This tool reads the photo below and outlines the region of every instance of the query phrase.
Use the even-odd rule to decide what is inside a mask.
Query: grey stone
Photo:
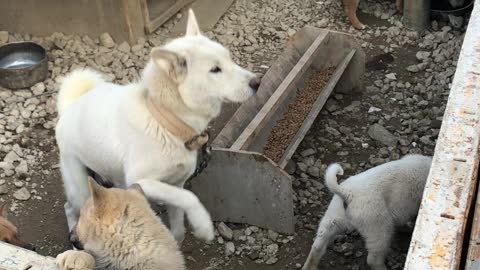
[[[25,184],[23,181],[17,180],[15,181],[14,182],[15,187],[20,188],[24,186]]]
[[[217,229],[220,235],[224,238],[228,240],[232,240],[233,236],[233,232],[225,223],[221,222],[220,222],[217,227]]]
[[[307,171],[308,174],[314,177],[320,177],[320,169],[317,167],[312,167],[314,166],[310,167],[309,167]]]
[[[370,126],[368,130],[368,135],[373,139],[380,142],[385,145],[390,146],[394,146],[398,143],[398,138],[396,137],[387,130],[382,126],[378,124],[373,124],[375,125]]]
[[[123,52],[125,53],[129,53],[131,49],[130,45],[126,42],[125,41],[121,43],[117,48],[118,50]]]
[[[0,195],[8,194],[8,189],[7,185],[0,185]]]
[[[24,201],[28,200],[31,196],[30,192],[24,186],[13,193],[13,197],[18,200]]]
[[[7,43],[9,39],[9,33],[6,31],[0,31],[0,45],[3,44]]]
[[[13,164],[14,161],[16,161],[20,160],[20,158],[15,151],[10,151],[4,158],[4,162],[8,163],[9,164]]]
[[[291,175],[295,173],[296,169],[296,165],[294,161],[290,160],[289,160],[285,168],[285,171],[289,174]]]
[[[27,175],[28,173],[28,166],[26,161],[22,160],[21,162],[15,169],[16,174],[21,176],[23,175]]]
[[[100,37],[100,41],[101,45],[107,48],[111,48],[115,46],[115,42],[114,41],[110,35],[111,34],[104,32],[106,33],[101,34]]]
[[[396,74],[394,73],[388,73],[390,74],[386,74],[385,77],[390,80],[396,80],[397,78],[396,79]]]
[[[44,93],[46,88],[44,83],[42,82],[36,84],[31,88],[34,95],[39,95]]]
[[[233,242],[226,242],[225,247],[225,254],[226,256],[230,256],[230,255],[234,254],[235,250],[235,246]]]
[[[297,163],[297,165],[300,170],[300,171],[305,172],[307,171],[308,167],[305,163],[301,162]]]
[[[277,232],[270,230],[268,230],[268,238],[272,240],[272,241],[276,241],[278,238],[279,234]]]
[[[276,263],[277,261],[278,263],[278,258],[274,257],[270,257],[272,258],[268,258],[265,262],[267,265],[271,265]]]
[[[354,245],[350,243],[343,243],[340,245],[335,245],[333,249],[337,252],[340,253],[344,254],[347,253],[352,252],[354,248]]]
[[[265,252],[266,250],[267,255],[276,255],[278,252],[279,248],[278,244],[273,243],[275,244],[271,244],[267,246]]]
[[[312,155],[316,153],[316,150],[312,148],[308,148],[310,149],[307,149],[301,152],[301,156],[306,157]]]
[[[322,19],[316,23],[317,27],[322,28],[324,28],[328,26],[329,20],[326,18],[324,18]]]

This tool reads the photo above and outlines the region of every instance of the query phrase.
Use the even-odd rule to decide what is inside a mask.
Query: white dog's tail
[[[338,184],[337,175],[343,175],[344,172],[342,167],[339,164],[335,163],[328,166],[328,167],[325,173],[325,179],[326,185],[331,192],[341,197],[344,202],[348,204],[350,202],[351,198],[351,191]]]
[[[76,100],[81,96],[95,87],[95,86],[104,81],[99,73],[93,70],[89,69],[79,69],[72,72],[66,76],[61,84],[57,99],[57,109],[60,114],[64,110]]]

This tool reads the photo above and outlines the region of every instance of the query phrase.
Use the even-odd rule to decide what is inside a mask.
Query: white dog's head
[[[224,101],[237,102],[243,102],[255,93],[259,86],[259,80],[253,73],[246,70],[239,66],[231,59],[230,52],[220,44],[211,40],[201,34],[199,27],[194,14],[190,9],[187,25],[186,35],[182,37],[175,39],[164,46],[155,48],[151,52],[151,65],[156,68],[150,67],[158,72],[164,72],[175,84],[184,103],[191,109],[196,110],[208,107],[214,107],[214,111],[219,111],[220,104]]]

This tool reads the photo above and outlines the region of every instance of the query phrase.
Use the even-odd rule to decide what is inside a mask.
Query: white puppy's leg
[[[167,205],[168,216],[169,216],[170,229],[177,242],[180,244],[182,243],[185,237],[185,231],[184,218],[185,214],[184,210],[178,207],[171,205]]]
[[[87,179],[88,175],[85,167],[77,158],[69,156],[63,155],[60,159],[60,164],[61,170],[67,201],[65,205],[65,211],[67,218],[69,230],[71,230],[78,220],[80,210],[84,203],[89,197],[89,192]]]
[[[387,270],[385,263],[385,259],[390,247],[390,243],[394,228],[393,222],[387,213],[383,211],[377,212],[373,210],[368,213],[363,212],[362,218],[356,217],[355,221],[351,221],[358,230],[360,234],[364,237],[366,245],[368,251],[367,262],[369,266],[372,270]],[[377,210],[385,208],[378,207]]]
[[[350,228],[348,221],[346,218],[345,213],[343,206],[343,202],[338,196],[334,196],[325,214],[320,223],[315,239],[308,257],[302,269],[303,270],[316,270],[320,260],[325,253],[328,245],[329,245],[335,235],[346,230]]]
[[[199,238],[209,241],[213,240],[214,234],[213,224],[208,212],[195,195],[190,191],[152,179],[140,179],[142,180],[136,181],[142,188],[147,198],[151,199],[158,203],[165,203],[174,207],[177,207],[185,211],[194,231],[194,235]]]

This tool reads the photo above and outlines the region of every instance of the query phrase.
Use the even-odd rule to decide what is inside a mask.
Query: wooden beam
[[[167,21],[175,14],[183,8],[193,2],[195,0],[177,0],[171,7],[166,10],[160,15],[155,18],[151,18],[151,19],[146,25],[146,30],[148,34],[152,33],[159,27]]]
[[[433,270],[460,269],[463,243],[469,237],[464,235],[467,221],[472,203],[476,186],[479,160],[480,112],[479,105],[480,93],[480,8],[477,4],[471,17],[461,52],[449,97],[430,172],[426,185],[420,209],[405,266],[405,270]],[[476,250],[471,248],[468,255],[470,268],[478,258]]]

